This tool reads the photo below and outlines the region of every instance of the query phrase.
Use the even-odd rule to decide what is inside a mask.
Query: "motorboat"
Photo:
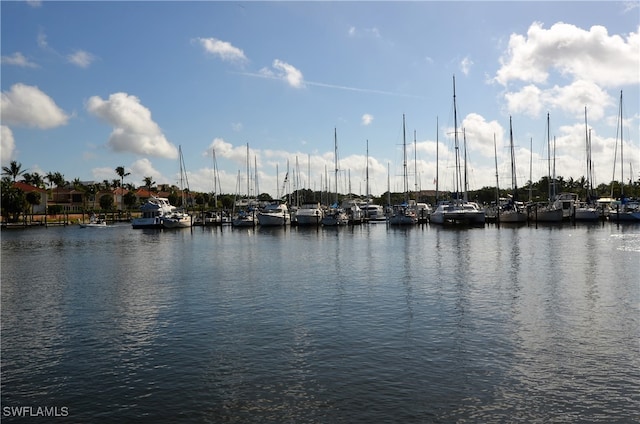
[[[171,216],[175,211],[175,207],[170,204],[168,198],[152,196],[139,208],[142,214],[140,217],[131,219],[133,229],[154,228],[163,228],[163,219],[167,216]]]
[[[180,211],[175,211],[167,216],[163,217],[162,222],[162,226],[165,228],[187,228],[192,226],[192,217],[188,213]]]
[[[94,214],[90,216],[89,222],[78,222],[79,226],[82,228],[102,228],[107,227],[107,225],[106,220],[102,219]]]
[[[289,224],[291,220],[291,218],[287,204],[278,202],[274,202],[265,206],[257,215],[258,223],[262,226],[281,226]]]
[[[296,221],[298,226],[320,226],[324,214],[319,202],[309,202],[307,203],[303,203],[301,207],[298,208],[295,214]]]
[[[430,223],[439,224],[443,225],[450,224],[484,225],[485,221],[485,212],[477,203],[468,201],[461,201],[454,200],[450,201],[441,201],[435,210],[430,216]]]

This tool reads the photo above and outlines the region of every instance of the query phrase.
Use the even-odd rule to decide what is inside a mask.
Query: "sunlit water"
[[[336,229],[264,229],[198,228],[169,231],[132,230],[128,224],[105,229],[55,228],[2,231],[1,275],[2,420],[12,421],[7,407],[64,407],[67,416],[52,418],[63,422],[220,423],[544,422],[632,422],[640,419],[640,226],[598,225],[449,229],[426,225],[409,228],[389,228],[382,224]]]

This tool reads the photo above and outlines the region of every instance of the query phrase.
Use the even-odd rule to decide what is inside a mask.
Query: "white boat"
[[[518,201],[518,191],[516,173],[515,156],[513,139],[512,120],[510,116],[510,145],[511,167],[511,189],[513,194],[507,199],[499,199],[499,204],[497,218],[499,223],[521,223],[526,222],[528,218],[524,204]]]
[[[168,199],[159,197],[151,196],[140,208],[142,213],[141,217],[132,219],[132,227],[135,229],[150,228],[162,228],[163,224],[162,221],[165,216],[170,216],[175,211],[175,207],[170,204]]]
[[[386,221],[386,217],[384,213],[384,208],[380,205],[368,203],[369,204],[362,205],[361,207],[363,211],[365,221],[370,222],[382,222]]]
[[[620,145],[621,178],[620,181],[620,199],[610,205],[609,220],[613,222],[640,222],[640,202],[635,201],[631,201],[625,197],[624,190],[624,177],[623,140],[622,136],[624,132],[622,106],[623,104],[622,99],[622,90],[620,96],[619,114],[618,123],[619,123]],[[612,184],[612,198],[613,196],[613,182]]]
[[[188,214],[184,212],[180,211],[175,211],[167,216],[163,217],[162,222],[162,226],[165,228],[187,228],[192,226],[192,217]]]
[[[286,225],[290,223],[291,219],[287,204],[278,202],[274,202],[269,204],[259,212],[257,216],[258,222],[261,226],[282,226]]]
[[[585,105],[585,134],[586,158],[586,178],[585,182],[586,192],[586,201],[575,202],[574,207],[574,221],[596,221],[602,218],[601,211],[597,207],[592,190],[593,168],[591,158],[591,134],[587,124],[587,108]]]
[[[418,218],[416,214],[416,210],[408,204],[404,203],[399,205],[394,205],[392,209],[392,213],[389,219],[389,225],[414,225],[418,223]]]
[[[408,175],[407,170],[406,145],[405,116],[403,113],[403,175],[404,201],[402,204],[393,206],[392,211],[388,221],[389,225],[414,225],[418,223],[418,219],[416,213],[415,208],[409,204]]]
[[[233,227],[253,227],[257,225],[255,205],[254,199],[251,199],[250,192],[250,176],[249,153],[249,146],[248,142],[246,146],[247,152],[247,162],[246,166],[247,182],[247,195],[246,200],[242,200],[243,208],[232,218],[231,223]],[[238,175],[238,185],[240,182],[240,172]]]
[[[453,82],[454,125],[455,161],[456,198],[452,200],[439,202],[436,208],[430,216],[430,222],[435,224],[446,225],[450,224],[475,225],[485,225],[485,211],[477,203],[468,201],[467,194],[466,171],[466,159],[465,162],[465,176],[463,196],[460,200],[460,183],[459,179],[461,166],[460,162],[456,104],[455,81],[455,76]],[[465,143],[465,152],[466,150],[466,141]]]
[[[574,213],[574,217],[575,221],[598,221],[601,217],[601,213],[596,207],[585,202],[580,202],[575,205]]]
[[[335,185],[335,202],[324,215],[321,220],[322,226],[341,226],[348,225],[349,219],[344,209],[338,205],[338,171],[339,173],[338,162],[337,137],[337,131],[334,127],[334,149],[335,175],[334,179]]]
[[[255,210],[241,210],[231,221],[232,227],[252,227],[256,226]]]
[[[549,113],[547,115],[547,141],[548,163],[548,179],[549,183],[548,192],[548,203],[532,203],[529,207],[529,220],[536,222],[562,222],[566,213],[563,208],[563,201],[555,198],[555,164],[554,167],[554,175],[551,174],[551,153]]]
[[[476,225],[484,225],[485,221],[485,212],[477,203],[473,202],[457,200],[453,200],[449,201],[441,201],[431,215],[430,220],[431,223],[444,225],[451,224]]]
[[[297,226],[320,226],[324,214],[319,202],[308,202],[302,204],[302,206],[298,208],[295,214]]]
[[[82,222],[78,222],[79,226],[82,228],[102,228],[107,227],[107,224],[105,220],[93,214],[87,223]]]
[[[353,199],[348,199],[343,201],[342,206],[343,210],[346,212],[348,219],[348,223],[351,225],[359,225],[363,223],[364,219],[364,213],[359,202]]]

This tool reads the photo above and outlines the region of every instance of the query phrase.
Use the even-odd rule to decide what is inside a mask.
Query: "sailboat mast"
[[[623,114],[622,110],[623,106],[622,90],[621,89],[620,97],[619,114],[620,114],[619,118],[620,122],[620,141],[621,163],[621,179],[620,183],[621,187],[621,199],[625,198],[624,197],[624,170],[623,147]]]
[[[418,181],[417,162],[417,139],[416,130],[414,130],[414,192],[418,194]]]
[[[463,137],[464,159],[464,194],[463,196],[464,202],[468,202],[468,187],[467,166],[467,156],[466,135],[466,131],[463,127]]]
[[[368,140],[366,140],[366,190],[365,188],[367,200],[369,197],[370,192],[369,183],[369,153]]]
[[[455,87],[455,75],[453,78],[453,96],[454,118],[454,138],[455,160],[455,177],[456,199],[456,203],[459,203],[460,183],[460,166],[459,143],[458,139],[457,116],[456,98]]]
[[[246,157],[246,161],[247,181],[247,200],[249,199],[250,195],[250,168],[249,149],[249,145],[247,142],[246,147],[247,152]]]
[[[549,112],[547,115],[547,128],[548,160],[548,200],[550,201],[552,197],[551,196],[551,150],[550,137]]]
[[[436,176],[435,180],[436,184],[436,194],[435,198],[436,202],[436,206],[437,206],[439,197],[439,120],[437,116],[436,123]]]
[[[496,188],[496,210],[499,215],[500,208],[499,210],[500,205],[499,200],[499,177],[498,170],[497,153],[496,140],[496,136],[494,132],[494,150],[495,166]]]
[[[334,154],[335,170],[335,174],[334,178],[335,178],[334,184],[335,188],[335,203],[337,206],[338,202],[338,170],[339,172],[338,165],[338,160],[337,139],[337,130],[338,129],[334,128]]]
[[[408,182],[407,167],[406,144],[405,116],[403,113],[403,187],[405,198],[404,197],[405,203],[408,203]]]
[[[533,186],[532,177],[532,136],[530,139],[530,163],[529,188],[529,203],[533,202],[532,201],[532,184]]]
[[[517,189],[518,191],[517,182],[516,172],[515,159],[515,155],[513,141],[512,122],[512,118],[510,115],[510,144],[511,166],[512,188],[514,201],[518,201]]]

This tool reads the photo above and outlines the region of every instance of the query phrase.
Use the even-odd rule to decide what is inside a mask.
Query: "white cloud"
[[[277,77],[287,82],[291,87],[298,88],[304,88],[304,79],[302,73],[297,69],[293,66],[285,62],[275,59],[272,66],[277,70],[280,71],[277,75]]]
[[[82,68],[88,68],[95,59],[95,58],[92,54],[82,50],[78,50],[73,53],[67,56],[68,61],[73,64]]]
[[[41,7],[42,3],[42,1],[40,0],[27,0],[27,4],[30,6],[34,8],[38,8]]]
[[[0,162],[4,165],[10,163],[10,161],[14,159],[15,144],[13,134],[10,128],[4,125],[0,126]]]
[[[366,126],[370,125],[373,121],[374,117],[372,115],[368,114],[364,114],[361,119],[362,123],[362,125]]]
[[[209,53],[219,57],[223,61],[235,63],[244,63],[248,60],[243,51],[230,43],[213,38],[196,38],[196,41]]]
[[[354,26],[350,26],[348,30],[348,35],[351,37],[369,37],[378,39],[382,37],[379,30],[377,27],[358,29]]]
[[[468,75],[471,67],[474,63],[469,57],[465,57],[461,62],[460,64],[460,68],[463,73],[463,74]]]
[[[29,86],[21,83],[17,83],[12,86],[9,92],[3,92],[1,99],[1,114],[3,123],[9,125],[20,125],[45,129],[57,127],[66,124],[69,118],[62,109],[60,109],[50,97],[34,86]]]
[[[89,112],[114,127],[108,141],[109,147],[116,151],[122,151],[168,158],[178,158],[177,148],[166,139],[160,128],[153,120],[149,109],[142,105],[137,97],[121,92],[112,94],[105,101],[98,96],[91,97],[88,101],[86,107]]]
[[[37,38],[37,43],[40,48],[45,50],[49,49],[47,38],[46,34],[44,32],[40,31]]]
[[[494,157],[494,136],[499,144],[504,136],[505,132],[503,127],[496,121],[486,121],[484,117],[475,113],[469,113],[463,120],[461,126],[466,136],[468,151],[479,151],[484,157]],[[463,134],[458,134],[461,149],[463,146]]]
[[[509,113],[522,113],[534,117],[539,117],[541,113],[550,110],[559,110],[579,118],[583,116],[585,106],[589,108],[589,113],[595,120],[603,117],[606,109],[614,104],[613,100],[607,93],[594,83],[583,81],[577,81],[567,86],[561,87],[557,86],[547,89],[541,89],[534,85],[527,85],[517,92],[507,92],[505,96]]]
[[[531,25],[526,35],[511,34],[508,49],[500,60],[502,66],[497,72],[495,80],[505,86],[511,81],[520,81],[536,83],[547,83],[551,71],[555,71],[572,80],[584,80],[607,86],[618,86],[624,84],[637,84],[640,80],[640,37],[637,31],[624,37],[619,35],[609,35],[606,28],[602,26],[593,26],[587,31],[570,24],[556,23],[549,29],[544,29],[541,23],[536,22]]]
[[[20,52],[17,52],[10,56],[1,56],[1,63],[11,65],[23,67],[36,68],[39,66],[35,63],[30,61]]]

